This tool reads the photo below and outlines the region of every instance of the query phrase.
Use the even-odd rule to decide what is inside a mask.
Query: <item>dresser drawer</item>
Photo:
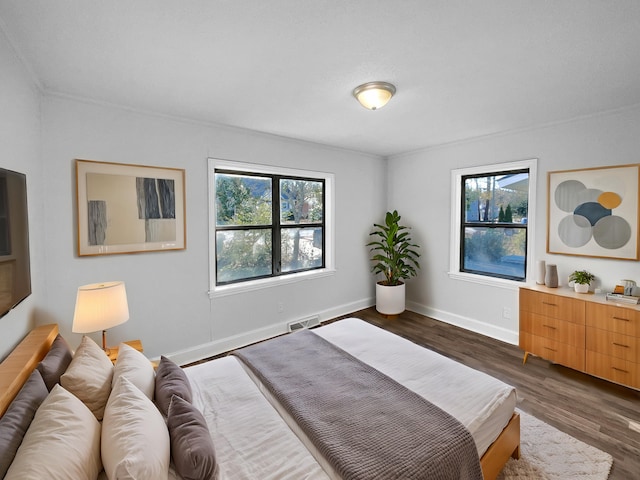
[[[640,388],[640,372],[638,364],[633,362],[601,354],[594,352],[586,351],[586,372],[593,375],[618,383],[636,388]]]
[[[519,299],[520,305],[520,310],[522,310],[541,315],[585,325],[585,302],[583,301],[561,296],[538,292],[526,289],[520,289]]]
[[[585,367],[585,349],[561,343],[551,339],[535,335],[521,331],[519,343],[521,349],[556,363],[558,363],[577,370],[584,371]]]
[[[590,351],[626,360],[640,364],[640,339],[634,337],[592,327],[587,327],[586,338],[586,349]]]
[[[636,337],[640,337],[640,311],[633,309],[611,305],[597,304],[591,304],[587,310],[586,321],[587,326],[589,326],[604,330],[608,330],[613,332]]]
[[[585,326],[570,322],[525,311],[522,311],[520,319],[520,330],[538,336],[548,338],[564,344],[583,348],[585,343]]]

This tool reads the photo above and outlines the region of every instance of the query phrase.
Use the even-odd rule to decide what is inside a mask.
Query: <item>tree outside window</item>
[[[215,170],[216,246],[216,285],[221,285],[315,269],[323,268],[325,263],[324,254],[325,188],[324,179],[290,177],[277,175]]]
[[[528,198],[529,192],[529,169],[523,169],[483,174],[463,175],[461,189],[463,195],[460,230],[460,271],[464,272],[515,280],[524,281],[526,277],[527,255]]]

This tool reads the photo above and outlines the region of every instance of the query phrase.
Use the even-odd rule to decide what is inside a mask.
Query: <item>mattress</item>
[[[222,479],[316,479],[339,478],[287,413],[241,362],[234,357],[225,357],[184,369],[193,387],[193,404],[202,411],[211,432]],[[314,329],[315,333],[427,399],[458,419],[472,434],[480,456],[498,436],[513,414],[516,402],[515,389],[490,376],[472,369],[359,319],[352,318],[339,321]],[[309,362],[317,360],[309,357]]]

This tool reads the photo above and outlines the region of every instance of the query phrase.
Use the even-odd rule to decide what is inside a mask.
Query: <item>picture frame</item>
[[[85,256],[181,250],[186,249],[185,169],[180,169],[76,159],[77,248],[78,256]]]
[[[616,166],[548,172],[547,225],[547,253],[627,260],[636,260],[640,259],[638,228],[640,217],[638,188],[640,184],[640,163]]]

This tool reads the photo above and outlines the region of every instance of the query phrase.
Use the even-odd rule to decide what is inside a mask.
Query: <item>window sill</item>
[[[216,287],[212,290],[209,290],[208,294],[210,299],[249,292],[252,291],[284,285],[331,276],[335,274],[335,269],[324,268],[326,269],[303,272],[282,276],[244,282],[235,284]]]
[[[460,272],[448,272],[449,278],[473,283],[513,290],[517,290],[521,286],[525,285],[527,281],[518,281],[473,274]]]

